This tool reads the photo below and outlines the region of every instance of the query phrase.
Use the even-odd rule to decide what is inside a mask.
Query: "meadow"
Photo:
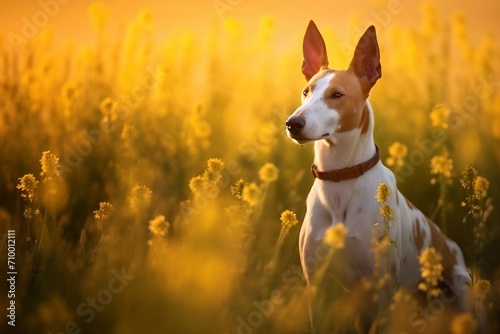
[[[272,47],[274,23],[272,17],[263,17],[254,32],[232,17],[210,27],[202,37],[186,31],[169,32],[162,45],[153,40],[155,13],[141,11],[120,34],[110,34],[106,25],[107,9],[95,4],[88,10],[96,41],[89,47],[72,42],[55,45],[48,27],[26,43],[15,44],[0,34],[0,234],[2,272],[6,272],[8,230],[16,230],[16,328],[7,324],[2,310],[1,333],[308,333],[307,291],[299,263],[297,242],[306,197],[313,180],[311,173],[312,145],[298,146],[286,138],[284,122],[298,105],[304,80],[301,72],[301,45],[277,53]],[[461,245],[476,282],[483,283],[481,300],[495,297],[495,271],[500,265],[497,246],[500,235],[498,210],[500,149],[500,47],[488,34],[478,40],[469,39],[464,15],[458,13],[445,22],[436,19],[434,7],[429,3],[422,13],[420,28],[384,27],[378,31],[384,75],[369,96],[375,113],[375,137],[384,162],[394,170],[401,192]],[[470,319],[446,317],[431,307],[426,315],[410,309],[390,315],[384,332],[469,333]],[[340,40],[332,27],[323,28],[333,68],[345,68],[364,24],[352,22],[352,41]],[[11,299],[5,298],[8,288],[2,279],[0,309],[6,310]],[[339,321],[355,312],[358,303],[352,297],[347,306]],[[484,305],[489,310],[497,305],[493,298]],[[406,302],[400,294],[393,304]]]

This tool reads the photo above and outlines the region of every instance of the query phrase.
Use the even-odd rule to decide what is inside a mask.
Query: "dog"
[[[434,247],[443,257],[443,281],[453,294],[449,301],[458,312],[468,311],[467,291],[470,279],[460,247],[441,233],[440,229],[398,191],[394,174],[382,164],[373,136],[374,116],[368,97],[371,90],[382,75],[380,56],[375,27],[370,26],[359,40],[349,67],[345,70],[330,69],[324,40],[315,23],[310,21],[303,40],[303,57],[302,72],[307,81],[301,97],[302,103],[286,121],[286,133],[293,141],[299,144],[314,142],[314,160],[312,172],[315,179],[306,201],[307,211],[299,234],[299,248],[302,267],[307,283],[311,285],[318,267],[318,255],[322,249],[325,231],[342,221],[347,230],[343,252],[342,272],[336,277],[347,290],[364,279],[373,279],[375,263],[372,247],[374,235],[379,238],[383,233],[383,224],[375,225],[375,221],[383,221],[380,212],[380,205],[375,198],[379,183],[386,183],[393,193],[387,202],[393,210],[393,221],[390,228],[390,237],[394,242],[388,249],[388,270],[392,281],[399,287],[416,294],[421,278],[419,254],[428,247]],[[326,332],[321,330],[311,314],[312,327],[317,331]],[[333,279],[328,284],[336,284]]]

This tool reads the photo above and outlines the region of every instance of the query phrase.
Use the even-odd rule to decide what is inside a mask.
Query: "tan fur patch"
[[[359,126],[361,129],[361,134],[365,134],[368,131],[370,122],[369,111],[368,106],[365,105],[361,116],[361,120]]]
[[[431,243],[434,248],[442,255],[443,259],[443,277],[450,280],[452,276],[453,267],[458,264],[456,252],[451,250],[447,243],[447,237],[441,233],[433,222],[429,218],[425,217],[427,223],[430,229],[431,233]]]
[[[417,210],[417,209],[405,196],[405,200],[407,205],[409,209],[413,210]]]
[[[323,94],[324,101],[329,108],[338,112],[340,116],[337,132],[343,132],[350,131],[357,128],[361,128],[363,133],[368,130],[369,122],[369,111],[366,105],[367,95],[363,92],[359,80],[351,69],[350,70],[335,71],[335,74],[331,80],[328,87]],[[334,97],[334,93],[341,93],[343,96],[339,98]]]
[[[424,242],[425,237],[425,233],[421,226],[420,225],[420,221],[418,218],[414,221],[411,238],[411,242],[415,245],[416,249],[420,252],[422,250]]]

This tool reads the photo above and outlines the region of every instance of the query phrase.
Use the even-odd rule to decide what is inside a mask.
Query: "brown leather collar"
[[[379,146],[375,145],[376,150],[375,154],[372,158],[365,162],[352,167],[350,167],[322,172],[318,170],[316,165],[313,162],[311,169],[313,176],[318,179],[327,181],[338,182],[345,180],[357,178],[363,174],[368,171],[376,165],[380,159]]]

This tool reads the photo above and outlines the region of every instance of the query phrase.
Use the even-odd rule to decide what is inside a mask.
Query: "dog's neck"
[[[368,101],[366,102],[369,112],[369,124],[368,129],[363,135],[359,128],[347,132],[335,133],[327,139],[316,141],[314,151],[315,153],[314,162],[320,171],[327,171],[355,166],[367,161],[375,155],[375,145],[373,137],[374,120],[372,108]]]

